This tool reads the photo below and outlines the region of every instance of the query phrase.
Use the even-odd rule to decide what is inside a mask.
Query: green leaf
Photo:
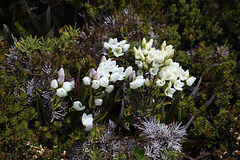
[[[38,118],[41,124],[42,125],[43,125],[47,124],[48,121],[47,114],[43,105],[40,95],[37,95],[37,106]]]
[[[167,114],[165,120],[164,118],[164,123],[167,124],[168,124],[172,122],[174,117],[176,114],[177,110],[178,111],[180,96],[181,95],[179,92],[176,98],[170,107]]]

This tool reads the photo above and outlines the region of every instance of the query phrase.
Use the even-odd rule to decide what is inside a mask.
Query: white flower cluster
[[[111,49],[111,52],[117,57],[124,55],[124,51],[125,52],[129,49],[130,45],[131,44],[126,44],[126,40],[125,40],[118,42],[117,38],[112,39],[111,37],[109,41],[110,42],[105,42],[104,44],[104,48],[108,50],[109,49]]]
[[[64,70],[62,67],[58,72],[59,77],[58,80],[55,79],[51,81],[50,87],[54,89],[58,89],[56,91],[56,95],[60,97],[65,97],[67,96],[67,92],[71,91],[74,87],[74,81],[68,82],[64,82],[65,76]]]
[[[119,67],[116,63],[116,61],[113,61],[109,58],[107,61],[105,56],[103,56],[100,64],[96,71],[93,67],[91,70],[89,74],[89,76],[85,76],[83,79],[83,81],[84,85],[89,86],[95,90],[96,90],[102,87],[106,89],[104,90],[108,93],[112,92],[114,88],[114,85],[109,84],[112,83],[116,83],[114,82],[119,81],[124,80],[124,79],[129,77],[132,72],[132,68],[130,65],[124,72],[124,67]],[[103,99],[95,99],[95,101],[94,101],[96,106],[101,106],[103,101],[101,100]]]
[[[144,83],[146,86],[155,85],[159,87],[165,86],[165,92],[164,90],[165,95],[172,98],[173,94],[176,90],[182,91],[183,89],[181,88],[185,85],[184,81],[189,87],[193,84],[196,79],[195,77],[191,77],[189,76],[189,72],[188,70],[184,71],[181,66],[177,62],[173,62],[171,58],[173,57],[174,51],[173,46],[171,45],[166,46],[166,41],[163,42],[161,46],[161,50],[153,48],[152,49],[153,42],[152,38],[149,42],[146,42],[145,38],[143,38],[142,43],[142,47],[140,46],[137,50],[134,46],[135,62],[136,66],[137,65],[139,70],[137,72],[138,77],[134,81],[130,83],[130,87],[131,89],[135,89],[141,87]],[[143,74],[144,73],[150,74],[149,75],[150,79],[148,78],[144,79]],[[153,82],[156,77],[157,79],[154,85]]]

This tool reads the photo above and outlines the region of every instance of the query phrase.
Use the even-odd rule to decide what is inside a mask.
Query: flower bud
[[[88,86],[89,85],[91,84],[91,80],[89,76],[88,78],[87,76],[83,78],[83,81],[84,85]]]
[[[100,87],[99,81],[97,80],[93,80],[92,82],[92,86],[91,87],[96,90],[97,89]]]
[[[94,100],[95,106],[101,106],[103,102],[103,100],[101,99],[96,99]]]
[[[50,87],[54,89],[58,88],[58,83],[56,79],[55,79],[51,81]]]
[[[111,93],[113,91],[114,87],[114,85],[108,85],[110,86],[106,87],[105,91],[108,93]]]
[[[67,95],[67,91],[63,88],[58,88],[56,91],[56,95],[59,97],[66,97]]]
[[[72,89],[71,83],[69,82],[64,82],[62,87],[68,92],[69,91]]]
[[[197,78],[192,76],[190,77],[186,80],[186,84],[189,86],[191,86],[195,81],[196,79]]]
[[[58,80],[59,84],[62,84],[64,82],[65,76],[64,70],[65,69],[61,68],[60,69],[58,72],[59,77]]]

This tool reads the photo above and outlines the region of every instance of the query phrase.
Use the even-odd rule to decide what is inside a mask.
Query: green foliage
[[[133,155],[136,160],[145,160],[149,157],[143,155],[145,155],[145,150],[143,148],[139,148],[139,146],[133,146],[133,150],[132,148],[133,152]]]
[[[166,148],[164,148],[163,153],[164,156],[160,157],[164,160],[169,160],[182,159],[184,154],[177,152],[179,151],[174,151],[170,149],[169,150]]]

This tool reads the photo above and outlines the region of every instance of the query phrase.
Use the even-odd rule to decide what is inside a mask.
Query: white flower
[[[188,79],[189,75],[189,70],[183,71],[185,70],[181,69],[179,78],[183,81],[187,79]]]
[[[164,85],[165,85],[165,80],[161,80],[159,79],[156,81],[156,85],[160,87]]]
[[[167,87],[164,92],[166,96],[170,97],[171,99],[173,95],[173,94],[176,90],[173,88]]]
[[[177,80],[176,82],[175,80],[174,87],[175,89],[180,91],[184,90],[182,88],[184,85],[184,83],[179,80]]]
[[[109,43],[105,42],[104,43],[104,47],[105,49],[109,49],[110,47]]]
[[[109,46],[110,48],[114,48],[118,45],[118,41],[117,38],[112,39],[111,37],[109,41]]]
[[[150,68],[150,71],[149,69],[150,74],[154,76],[157,75],[157,74],[159,70],[159,68]]]
[[[69,91],[72,89],[72,86],[70,82],[64,82],[62,87],[68,92]]]
[[[58,88],[58,83],[56,79],[55,79],[51,81],[50,87],[54,89]]]
[[[112,92],[114,88],[114,85],[110,85],[106,87],[105,91],[108,93]]]
[[[100,86],[105,87],[107,87],[109,83],[109,79],[106,77],[101,77],[99,80],[99,82]]]
[[[97,89],[100,87],[99,81],[97,80],[93,80],[92,82],[92,86],[91,87],[96,90]]]
[[[190,77],[186,80],[186,84],[189,86],[191,86],[195,81],[196,79],[197,78],[192,76]]]
[[[125,78],[128,78],[132,72],[133,70],[132,66],[131,66],[127,67],[127,68],[124,73],[125,73]]]
[[[140,87],[144,84],[145,80],[142,78],[138,78],[140,79],[137,79],[129,84],[131,89],[136,89]]]
[[[84,85],[88,86],[89,85],[91,84],[91,78],[87,76],[83,78],[83,81]]]
[[[73,105],[73,108],[77,110],[77,111],[81,111],[85,109],[85,106],[82,106],[82,103],[79,101],[75,101]]]
[[[154,60],[154,59],[149,56],[147,56],[146,59],[146,63],[149,64]]]
[[[65,75],[64,70],[65,69],[61,68],[60,69],[58,72],[59,77],[58,80],[59,84],[62,84],[64,81]]]
[[[67,95],[67,91],[63,88],[58,88],[56,91],[56,95],[60,97],[66,97]]]
[[[125,52],[130,48],[130,44],[125,44],[123,48],[122,46],[123,52]]]
[[[135,60],[135,65],[136,63],[138,67],[140,70],[143,66],[142,63],[143,62],[139,60]]]
[[[93,127],[93,121],[92,114],[87,115],[84,113],[83,112],[82,118],[82,122],[85,127],[86,127],[85,130],[86,131],[91,131]]]
[[[122,52],[122,48],[120,47],[115,47],[112,51],[115,56],[118,57],[123,55],[125,53]]]
[[[101,106],[103,102],[103,100],[101,99],[96,99],[94,100],[95,106]]]

